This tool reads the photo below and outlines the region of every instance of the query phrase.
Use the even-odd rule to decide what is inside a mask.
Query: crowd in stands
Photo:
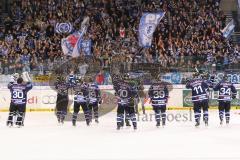
[[[17,71],[35,71],[36,74],[44,74],[56,64],[67,61],[68,57],[64,56],[61,49],[61,39],[67,36],[67,34],[60,34],[55,32],[54,28],[56,23],[61,22],[68,22],[72,23],[75,31],[79,30],[82,20],[87,15],[90,19],[90,25],[86,35],[93,41],[92,52],[92,62],[98,65],[102,68],[109,68],[112,63],[120,61],[134,63],[160,63],[163,67],[172,66],[179,66],[192,68],[196,66],[200,67],[214,64],[223,64],[226,68],[230,64],[239,63],[240,57],[240,47],[223,38],[221,31],[225,26],[226,21],[223,13],[220,9],[220,0],[23,0],[13,0],[11,6],[9,16],[4,19],[4,28],[0,29],[0,73],[5,74],[9,74]],[[153,42],[151,48],[147,49],[143,49],[138,46],[138,31],[139,21],[144,11],[154,12],[160,10],[166,12],[165,16],[161,21],[154,34]],[[85,59],[82,55],[80,58]]]

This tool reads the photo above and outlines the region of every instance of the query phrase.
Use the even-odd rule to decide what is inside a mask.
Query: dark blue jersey
[[[8,84],[8,89],[10,89],[11,95],[11,103],[19,105],[17,104],[26,104],[27,100],[27,92],[33,88],[32,83],[29,82],[25,84],[19,84],[12,82]]]
[[[80,84],[76,84],[73,86],[74,94],[74,101],[80,103],[86,103],[88,102],[89,94],[89,88],[88,84],[84,83]]]
[[[201,79],[194,79],[190,81],[186,84],[186,88],[191,89],[192,91],[192,101],[195,102],[207,101],[209,98],[209,85],[205,80]]]
[[[119,97],[118,104],[127,105],[129,105],[131,102],[133,98],[137,96],[137,90],[132,87],[128,83],[124,82],[119,82],[117,86],[116,85],[117,96]]]
[[[229,82],[227,82],[221,81],[223,82],[219,82],[214,88],[215,91],[218,91],[218,96],[219,94],[218,99],[220,101],[231,101],[233,96],[236,96],[237,92],[237,91],[233,84]]]
[[[90,104],[97,103],[101,100],[101,93],[99,88],[97,84],[93,83],[92,83],[90,84],[89,85],[89,91],[88,89],[89,93],[89,102]]]
[[[115,92],[117,92],[118,86],[122,81],[119,76],[113,75],[112,80],[113,86],[113,90],[114,88]]]
[[[70,74],[69,76],[68,74],[68,79],[67,80],[70,86],[73,86],[76,82],[76,76],[74,74]]]
[[[159,106],[166,105],[169,95],[169,92],[167,86],[165,85],[161,82],[155,82],[157,83],[153,83],[150,87],[148,93],[149,97],[151,100],[153,106]]]
[[[68,91],[70,87],[69,83],[63,82],[58,82],[56,83],[55,84],[55,89],[56,89],[58,94],[61,95],[66,95],[64,96],[68,95]]]

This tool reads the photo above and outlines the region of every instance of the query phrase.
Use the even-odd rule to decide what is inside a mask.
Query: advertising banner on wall
[[[191,97],[192,95],[191,90],[185,89],[181,90],[183,91],[183,96],[182,101],[183,99],[183,107],[192,107],[193,105],[192,101],[192,97]],[[209,103],[209,106],[218,106],[218,92],[212,91],[211,90],[209,95],[210,97]],[[233,107],[234,106],[240,106],[240,98],[239,100],[240,96],[239,98],[240,94],[240,89],[237,90],[237,95],[236,99],[233,99],[231,103]]]

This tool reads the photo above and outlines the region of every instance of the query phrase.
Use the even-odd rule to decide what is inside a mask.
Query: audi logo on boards
[[[56,104],[57,97],[54,95],[46,95],[42,97],[42,103],[45,104]]]

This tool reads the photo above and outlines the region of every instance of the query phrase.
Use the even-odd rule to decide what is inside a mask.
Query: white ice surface
[[[67,122],[62,126],[57,125],[55,117],[53,113],[27,113],[25,123],[25,127],[21,128],[9,128],[5,126],[6,123],[7,113],[0,113],[0,160],[68,160],[91,159],[146,159],[189,160],[196,160],[200,159],[207,160],[216,160],[220,159],[233,160],[240,160],[240,118],[239,111],[232,111],[231,124],[228,126],[220,126],[219,123],[217,111],[210,111],[210,117],[209,128],[202,125],[199,129],[194,127],[194,122],[189,121],[187,122],[169,122],[165,128],[155,128],[155,121],[149,122],[139,122],[137,132],[130,128],[125,128],[119,131],[116,130],[115,116],[115,112],[110,113],[105,116],[100,118],[100,124],[87,127],[84,122],[79,122],[75,128],[71,126],[71,122]],[[188,113],[185,111],[168,111],[168,113],[176,114],[177,113]]]

